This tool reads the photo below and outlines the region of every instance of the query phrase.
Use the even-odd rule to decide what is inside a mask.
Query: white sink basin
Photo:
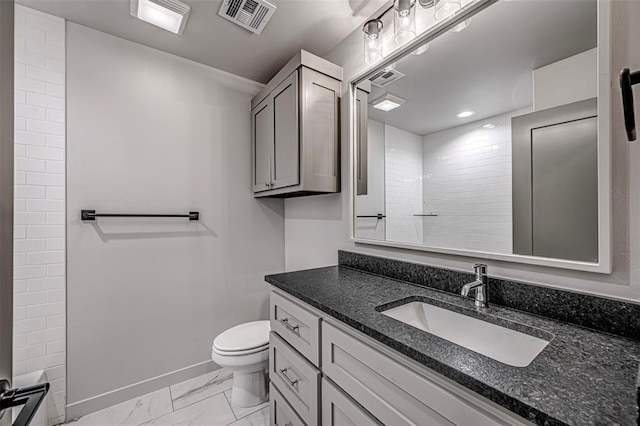
[[[497,325],[455,312],[422,302],[412,302],[381,312],[385,315],[412,326],[484,355],[511,366],[522,367],[528,366],[543,349],[548,345],[549,341]]]

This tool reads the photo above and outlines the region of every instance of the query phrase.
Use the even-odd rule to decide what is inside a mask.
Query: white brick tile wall
[[[65,363],[65,291],[65,133],[65,24],[64,20],[16,4],[15,81],[15,198],[15,219],[14,290],[15,294],[14,323],[14,375],[45,369],[51,386],[48,410],[49,424],[55,424],[64,421],[66,396],[65,381],[66,376]]]
[[[439,216],[425,218],[425,244],[433,246],[502,253],[512,253],[511,167],[511,117],[527,111],[509,113],[424,136],[424,212],[434,211]],[[494,128],[486,129],[481,126],[492,123]]]
[[[386,240],[391,241],[422,244],[423,236],[422,221],[413,214],[421,213],[423,192],[422,183],[422,156],[423,152],[422,137],[414,134],[385,124],[385,201],[386,223]]]

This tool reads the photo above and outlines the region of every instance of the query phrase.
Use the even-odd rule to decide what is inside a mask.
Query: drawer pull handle
[[[290,324],[289,321],[288,317],[280,320],[281,323],[291,331],[293,332],[298,330],[299,328],[299,326]]]
[[[295,387],[299,380],[297,378],[294,380],[291,379],[287,374],[288,368],[283,368],[285,369],[280,369],[279,371],[283,377],[291,387]]]

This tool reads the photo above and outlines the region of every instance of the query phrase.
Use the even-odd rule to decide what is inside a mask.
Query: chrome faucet
[[[475,264],[474,268],[476,275],[475,281],[465,284],[462,288],[461,295],[466,298],[471,290],[475,290],[475,297],[474,306],[480,308],[486,308],[488,305],[488,291],[487,284],[488,280],[487,271],[487,265],[483,264]]]

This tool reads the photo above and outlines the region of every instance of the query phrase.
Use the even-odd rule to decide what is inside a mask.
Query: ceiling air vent
[[[376,73],[371,77],[369,79],[374,86],[381,88],[383,88],[400,79],[405,76],[405,75],[400,72],[393,69],[386,69],[380,71]]]
[[[257,34],[261,34],[276,9],[275,5],[263,0],[224,0],[219,11],[219,15]]]

